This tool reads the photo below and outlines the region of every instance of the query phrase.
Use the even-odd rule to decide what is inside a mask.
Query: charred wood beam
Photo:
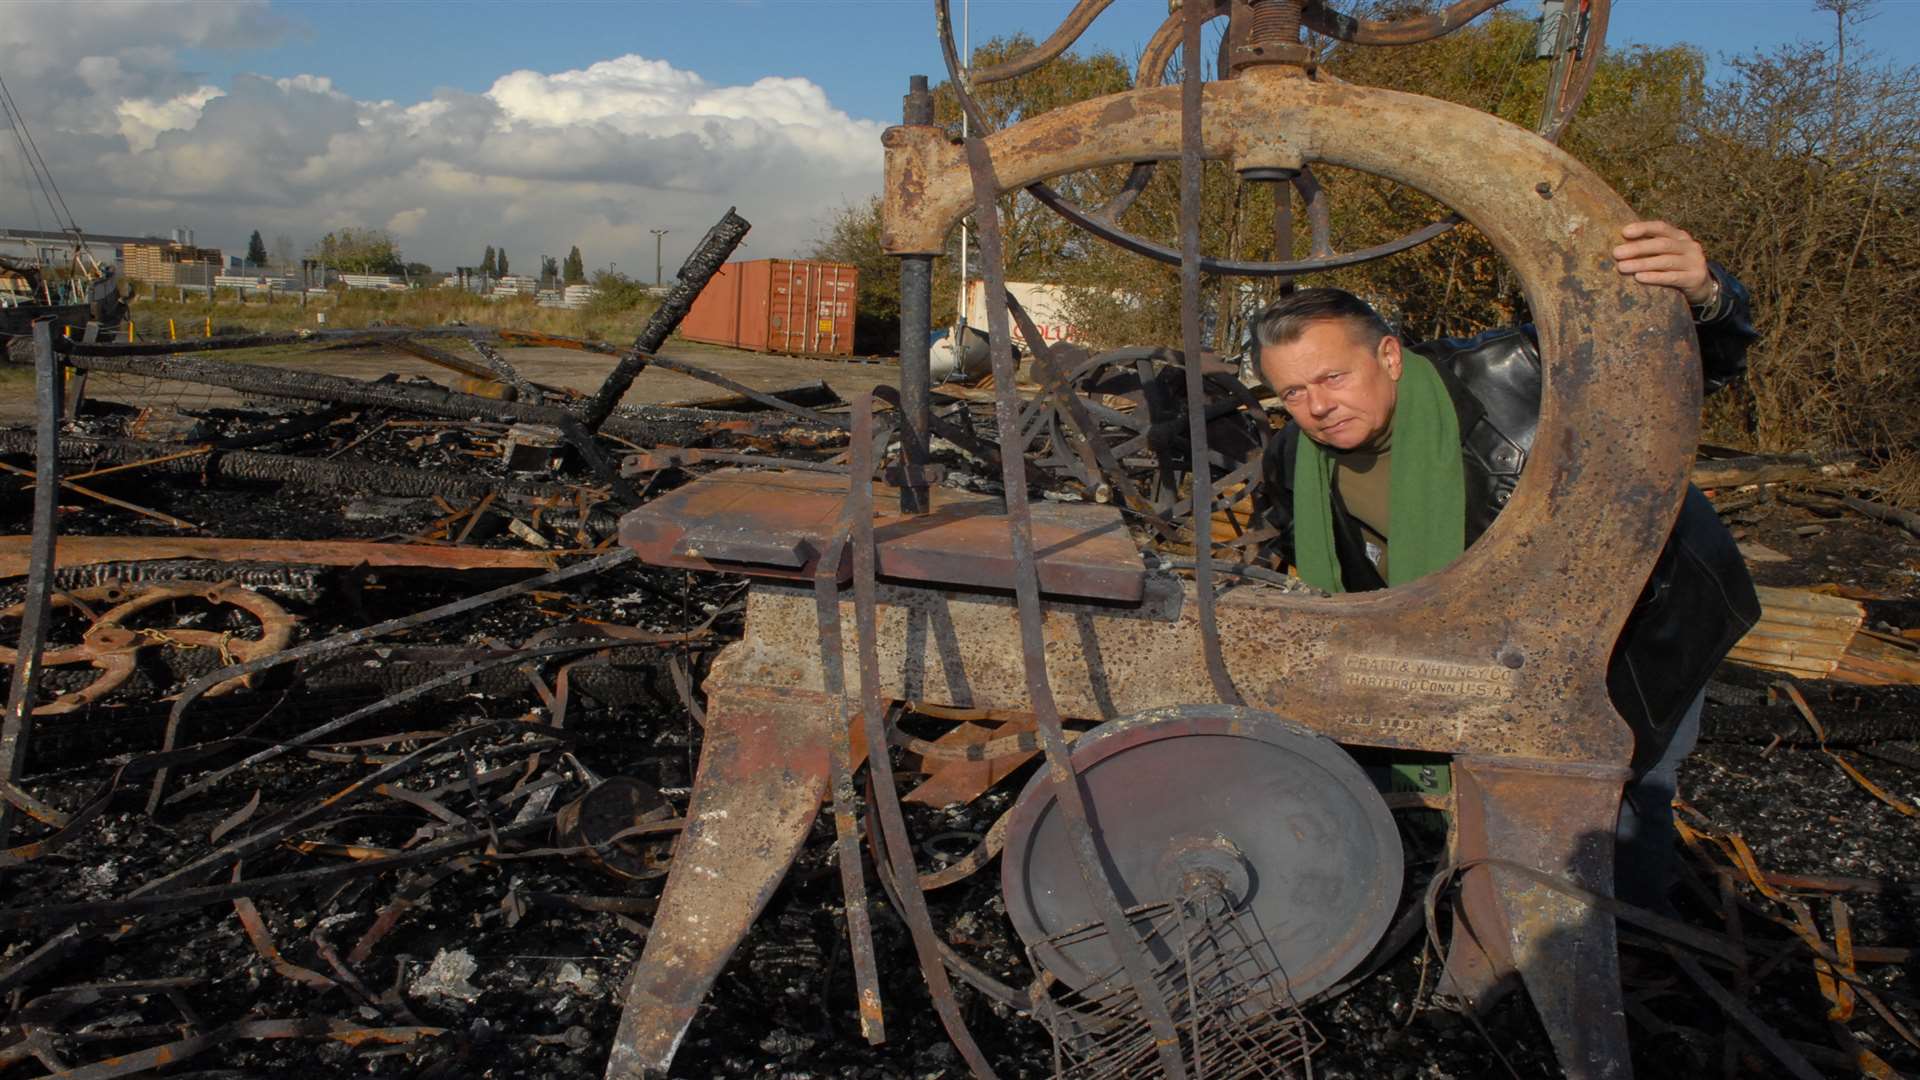
[[[529,422],[547,424],[561,429],[597,476],[627,502],[638,501],[578,419],[568,410],[535,402],[505,402],[437,387],[374,382],[310,372],[181,356],[113,356],[75,356],[70,361],[76,368],[217,386],[263,396],[373,407],[387,407],[455,419],[484,419],[506,423]]]
[[[55,350],[69,357],[157,357],[189,352],[195,353],[306,344],[324,344],[348,348],[362,344],[387,344],[399,338],[425,336],[471,338],[493,334],[490,329],[463,327],[357,329],[322,331],[286,331],[172,342],[103,343],[55,339]]]
[[[506,389],[503,400],[539,403],[543,397],[509,367],[505,372],[500,371],[493,361],[505,364],[494,353],[486,363],[476,361],[423,341],[407,338],[398,338],[389,343],[394,349],[471,378],[499,384]],[[479,352],[479,342],[473,342]]]
[[[696,298],[750,230],[750,224],[731,209],[711,228],[680,269],[676,284],[600,388],[581,410],[580,418],[589,430],[598,430],[608,419],[635,379],[687,314]]]
[[[1698,460],[1692,468],[1692,483],[1704,489],[1733,487],[1789,481],[1823,480],[1853,475],[1863,457],[1860,453],[1848,451],[1828,454],[1801,453]]]
[[[385,697],[428,683],[487,657],[482,651],[463,647],[426,647],[411,649],[364,647],[344,652],[299,673],[300,686],[308,693],[376,692]],[[664,704],[676,701],[658,645],[622,645],[609,649],[605,659],[576,662],[569,669],[571,691],[608,705]],[[497,667],[468,670],[462,678],[430,688],[429,695],[437,699],[453,699],[476,692],[508,700],[533,693],[526,675],[516,668]]]
[[[448,390],[440,387],[376,382],[312,372],[186,356],[82,356],[70,359],[75,368],[216,386],[260,396],[370,407],[387,407],[453,419],[485,419],[504,423],[533,422],[559,426],[574,418],[564,409],[535,402],[509,402]]]
[[[525,378],[488,343],[474,338],[469,345],[479,354],[493,377],[513,388],[519,400],[539,401],[544,397],[539,387]]]
[[[796,391],[760,391],[720,374],[681,360],[649,354],[640,367],[655,366],[722,387],[742,399],[769,409],[787,412],[813,422],[847,431],[851,423],[840,417],[827,415],[806,407],[806,401],[796,400]],[[614,355],[616,350],[604,343],[512,330],[502,330],[502,339],[528,344]],[[699,403],[701,408],[713,408],[718,402]],[[795,388],[800,391],[811,391],[810,387]],[[818,387],[832,394],[821,382]],[[610,422],[606,430],[615,432]]]
[[[550,570],[562,557],[588,554],[583,551],[503,549],[348,540],[305,541],[255,538],[69,536],[61,544],[55,560],[57,571],[103,563],[125,564],[154,560],[194,559],[281,567],[300,566],[367,567],[458,571],[471,570]],[[0,579],[25,574],[28,564],[26,537],[0,536]]]
[[[332,570],[319,565],[260,562],[228,562],[203,559],[121,559],[58,566],[53,577],[55,588],[66,591],[102,586],[108,583],[133,584],[152,582],[197,581],[211,583],[230,581],[248,588],[288,594],[311,601],[318,598],[323,576]],[[0,538],[0,569],[7,566],[4,547],[10,538]],[[0,577],[10,576],[1,569]]]
[[[515,499],[570,499],[578,489],[573,485],[492,478],[434,470],[289,456],[254,451],[229,451],[151,462],[147,471],[241,481],[284,483],[311,490],[422,497],[437,495],[477,499],[491,493]],[[171,449],[183,450],[191,447],[137,440],[75,437],[61,439],[58,460],[91,463],[114,463],[146,460]],[[0,454],[38,455],[34,430],[17,429],[0,431]]]

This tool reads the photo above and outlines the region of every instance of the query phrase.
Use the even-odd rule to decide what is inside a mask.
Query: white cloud
[[[771,76],[746,85],[717,85],[663,60],[628,54],[560,73],[516,70],[499,76],[484,94],[445,90],[417,101],[357,101],[318,72],[279,78],[240,76],[222,89],[180,71],[173,50],[216,41],[266,43],[285,30],[260,3],[165,5],[129,1],[88,6],[102,34],[76,35],[45,14],[61,5],[33,4],[29,28],[0,26],[0,46],[30,44],[37,56],[64,42],[80,57],[57,76],[70,99],[50,116],[27,115],[71,208],[85,227],[104,232],[161,233],[174,226],[193,226],[202,240],[238,249],[252,230],[293,236],[301,247],[331,227],[379,225],[401,238],[408,257],[445,267],[476,263],[485,244],[506,246],[523,266],[578,244],[590,264],[651,269],[654,227],[671,229],[666,249],[672,267],[730,204],[755,225],[744,257],[803,254],[831,210],[879,189],[882,124],[849,116],[807,79]],[[24,194],[0,189],[0,223],[32,222]]]
[[[417,235],[428,213],[425,207],[415,207],[397,212],[387,219],[385,227],[388,232],[399,238],[408,238]]]
[[[197,122],[206,104],[225,92],[213,86],[201,86],[163,101],[150,98],[129,98],[121,100],[116,108],[117,131],[134,151],[151,150],[160,132],[189,129]]]

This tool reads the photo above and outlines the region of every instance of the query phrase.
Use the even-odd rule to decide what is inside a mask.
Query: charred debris
[[[144,344],[65,340],[37,327],[39,424],[0,432],[0,468],[16,475],[15,536],[0,538],[12,683],[0,752],[0,1077],[265,1074],[600,1075],[614,1042],[621,983],[643,946],[700,753],[703,663],[741,630],[743,581],[641,566],[619,542],[621,515],[717,468],[901,477],[823,385],[767,394],[658,352],[747,225],[730,213],[696,250],[662,309],[590,397],[528,382],[500,346],[525,342],[612,353],[603,345],[468,328],[389,328]],[[1891,1075],[1920,1063],[1914,983],[1920,700],[1912,690],[1914,605],[1878,581],[1810,591],[1805,562],[1771,570],[1770,633],[1717,681],[1683,836],[1693,857],[1681,921],[1620,910],[1641,1075]],[[913,970],[909,927],[885,893],[860,898],[869,954],[851,956],[832,822],[823,815],[800,862],[721,982],[675,1066],[675,1075],[954,1075],[960,1068]],[[995,493],[1004,449],[1018,448],[1035,497],[1123,506],[1134,540],[1166,569],[1190,565],[1195,523],[1184,375],[1175,355],[1150,348],[1097,355],[1037,348],[1018,434],[997,429],[987,397],[955,389],[933,409],[934,475],[945,485]],[[1417,917],[1442,844],[1417,792],[1401,794],[1410,898],[1369,986],[1308,1011],[1321,1036],[1320,1075],[1489,1076],[1497,1052],[1525,1075],[1552,1068],[1553,1053],[1522,1001],[1473,1022],[1440,1007]],[[995,761],[959,749],[1001,735],[1006,718],[934,712],[907,718],[893,760],[949,944],[1004,972],[1023,962],[985,867],[1015,780],[1033,769],[1034,745]],[[1859,498],[1849,459],[1717,459],[1700,465],[1757,550],[1810,538],[1807,516],[1868,513],[1894,542],[1915,524]],[[1265,410],[1226,367],[1207,373],[1208,523],[1224,584],[1277,577],[1253,560],[1265,536],[1249,511]],[[369,346],[417,355],[479,382],[481,395],[417,381],[348,379],[221,359],[228,349]],[[1045,1032],[1013,1021],[1020,1004],[962,994],[988,1059],[1011,1076],[1054,1068]],[[618,406],[645,367],[662,366],[716,385],[705,407]],[[870,1047],[855,988],[877,978],[890,1042]],[[1905,830],[1868,846],[1843,819],[1857,813]],[[114,383],[135,408],[87,396]]]

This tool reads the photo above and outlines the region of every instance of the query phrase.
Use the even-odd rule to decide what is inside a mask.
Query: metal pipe
[[[910,255],[901,257],[900,376],[903,422],[901,429],[902,451],[907,470],[901,490],[901,510],[906,513],[926,513],[930,508],[923,468],[928,462],[928,436],[930,420],[930,359],[932,256]]]
[[[902,513],[924,514],[931,510],[925,471],[929,458],[930,399],[930,348],[933,258],[929,255],[906,255],[901,257],[900,362],[901,426],[903,473],[900,500]],[[903,124],[930,125],[933,121],[933,104],[926,75],[910,76],[910,90],[903,100]]]

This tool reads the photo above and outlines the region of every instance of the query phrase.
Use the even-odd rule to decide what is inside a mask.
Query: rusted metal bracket
[[[831,730],[839,708],[823,695],[723,691],[710,692],[703,747],[686,825],[675,849],[671,872],[642,955],[624,988],[622,1015],[606,1074],[609,1080],[664,1076],[699,1006],[730,955],[779,884],[803,842],[827,792]]]

